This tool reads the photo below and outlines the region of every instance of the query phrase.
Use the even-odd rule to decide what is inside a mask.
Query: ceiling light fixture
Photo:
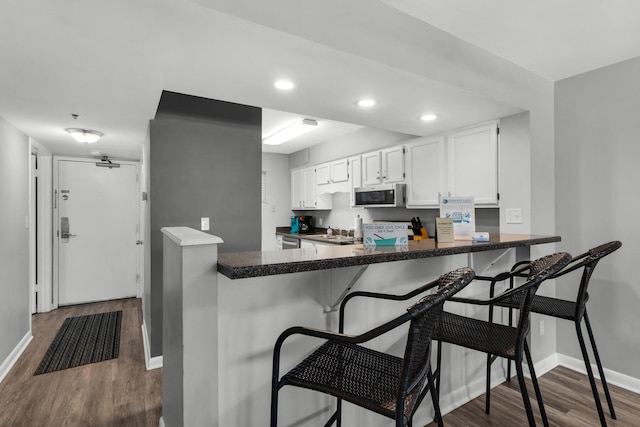
[[[437,117],[437,115],[433,114],[425,114],[420,117],[420,120],[425,121],[431,121],[436,119]]]
[[[99,140],[104,134],[98,131],[78,128],[68,128],[64,130],[69,133],[77,142],[84,143],[93,143]]]
[[[278,145],[290,140],[318,127],[318,123],[316,120],[306,119],[300,119],[293,123],[281,129],[263,140],[263,143],[269,145]]]
[[[377,103],[377,101],[373,99],[361,99],[356,102],[356,105],[360,107],[371,107],[376,105]]]
[[[290,81],[286,80],[279,80],[274,83],[274,87],[281,90],[290,90],[294,88],[294,83]]]

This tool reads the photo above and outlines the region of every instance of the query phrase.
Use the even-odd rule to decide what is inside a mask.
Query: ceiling
[[[633,0],[542,0],[535,2],[520,0],[453,0],[445,2],[432,0],[328,0],[313,5],[295,0],[260,2],[253,0],[114,0],[106,2],[75,0],[2,0],[0,18],[0,115],[56,154],[84,156],[95,150],[115,158],[139,159],[149,120],[153,119],[162,89],[255,106],[264,107],[263,132],[265,136],[295,116],[318,119],[319,129],[271,151],[286,154],[367,126],[414,135],[427,135],[524,111],[519,107],[436,81],[395,66],[392,60],[395,50],[405,45],[408,35],[436,27],[552,82],[640,55],[640,2]],[[96,129],[106,134],[99,142],[91,145],[76,144],[63,129],[70,127]],[[274,89],[273,82],[279,78],[293,79],[297,87],[287,93]],[[380,104],[367,110],[354,106],[356,99],[373,96]],[[439,118],[433,122],[420,122],[419,115],[433,111]],[[365,50],[374,43],[380,56],[374,59]],[[363,37],[375,33],[375,40]],[[70,114],[81,115],[75,121]]]

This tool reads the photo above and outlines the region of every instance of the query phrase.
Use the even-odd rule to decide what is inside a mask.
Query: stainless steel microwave
[[[355,206],[372,208],[377,207],[401,207],[405,206],[405,184],[381,184],[376,186],[354,188],[354,194]]]

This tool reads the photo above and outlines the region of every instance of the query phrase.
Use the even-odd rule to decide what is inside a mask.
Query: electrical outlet
[[[540,336],[543,336],[545,331],[544,330],[544,320],[540,320],[539,326]]]
[[[201,231],[209,231],[210,227],[209,217],[202,217],[201,220]]]
[[[317,225],[322,226],[323,224],[323,222],[322,217],[320,217],[318,218],[319,224]]]

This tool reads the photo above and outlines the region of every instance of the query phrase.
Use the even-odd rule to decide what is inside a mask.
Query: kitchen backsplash
[[[417,209],[395,208],[350,208],[350,195],[346,193],[333,193],[332,198],[332,209],[327,211],[302,211],[296,213],[314,216],[315,226],[325,228],[329,226],[344,229],[348,229],[353,226],[356,215],[360,215],[365,223],[370,223],[374,221],[405,221],[409,223],[412,217],[420,217],[421,221],[425,225],[430,236],[435,235],[435,219],[439,214],[438,209]],[[491,233],[499,233],[499,208],[477,208],[476,213],[476,230]]]

